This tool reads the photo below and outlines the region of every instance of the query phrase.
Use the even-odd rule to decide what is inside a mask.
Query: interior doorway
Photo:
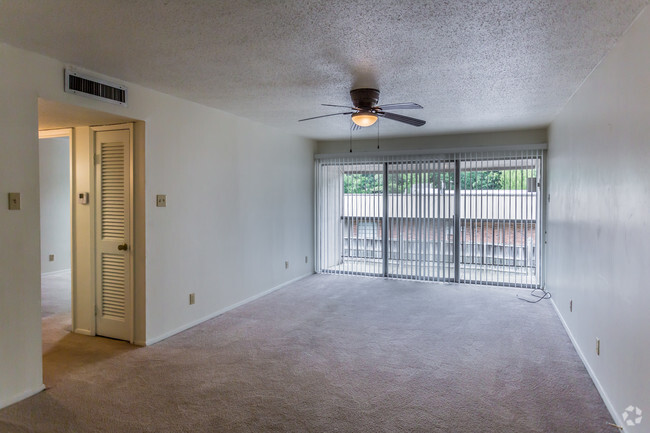
[[[43,131],[39,133],[39,168],[41,251],[41,314],[44,327],[50,327],[68,331],[72,331],[72,264],[71,197],[71,129]]]
[[[145,344],[144,289],[144,123],[130,118],[86,108],[39,99],[39,160],[41,164],[41,232],[42,304],[43,384],[53,386],[84,365],[111,357]],[[118,203],[116,177],[120,160],[124,160],[124,204],[124,232],[129,234],[118,246],[128,243],[128,251],[119,248],[99,255],[102,266],[96,270],[97,223],[102,240],[116,230],[116,207]],[[123,272],[115,266],[115,257],[128,254],[129,287],[125,288],[126,302],[117,303],[118,288],[114,276]],[[101,331],[97,317],[105,320],[107,315],[116,316],[121,310],[128,319],[119,336]],[[109,132],[114,130],[128,131],[128,139],[124,146],[126,159],[114,153],[117,141]],[[112,338],[92,338],[104,335]],[[135,219],[134,212],[138,212],[139,219]]]
[[[72,157],[76,147],[72,145],[75,128],[39,131],[39,165],[41,252],[41,299],[43,326],[54,330],[79,331],[74,315],[94,310],[95,320],[80,333],[108,337],[133,342],[133,297],[131,240],[133,199],[131,176],[133,128],[131,123],[110,126],[90,127],[89,148],[94,154],[94,185],[93,191],[79,192],[73,183]],[[73,267],[80,264],[76,254],[76,245],[90,245],[86,255],[95,257],[88,272],[75,273]],[[88,220],[84,221],[84,211],[93,208]]]

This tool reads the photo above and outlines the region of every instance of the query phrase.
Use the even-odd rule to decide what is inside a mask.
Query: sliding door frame
[[[397,278],[482,284],[528,288],[537,288],[544,287],[545,281],[545,239],[546,235],[545,218],[545,162],[547,145],[539,145],[466,148],[461,150],[457,149],[440,149],[434,151],[392,152],[371,152],[360,155],[340,154],[315,154],[315,258],[316,272],[326,272]],[[495,222],[501,226],[507,221],[484,219],[470,213],[465,208],[465,218],[461,213],[461,172],[466,172],[485,170],[483,162],[488,160],[493,164],[502,164],[503,170],[516,170],[525,166],[523,159],[538,160],[536,171],[536,199],[534,222],[535,226],[534,251],[534,283],[527,280],[518,282],[515,275],[514,283],[504,279],[489,280],[485,277],[477,278],[477,275],[487,275],[485,232],[490,221],[493,231]],[[390,165],[400,163],[420,165],[419,171],[413,171],[416,176],[429,171],[420,164],[428,157],[433,159],[429,162],[436,164],[433,173],[442,173],[449,169],[442,168],[438,171],[438,163],[443,160],[447,164],[451,164],[454,175],[453,194],[453,215],[451,221],[453,229],[453,267],[453,276],[446,273],[447,262],[442,263],[442,275],[436,275],[435,270],[437,265],[433,265],[431,275],[424,273],[421,263],[416,263],[417,273],[412,275],[397,269],[391,272],[391,248],[392,232],[394,223],[393,219],[397,221],[398,239],[402,236],[401,224],[405,218],[418,220],[416,241],[425,230],[424,238],[428,240],[429,232],[428,223],[421,227],[422,212],[411,210],[411,215],[391,216],[391,206],[389,188]],[[381,175],[382,183],[381,213],[375,215],[381,218],[381,271],[376,273],[378,262],[370,266],[375,266],[375,272],[364,272],[356,269],[329,270],[322,262],[323,223],[320,206],[322,200],[323,186],[320,169],[325,165],[341,167],[339,175],[341,176],[339,196],[344,197],[344,187],[345,165],[380,165],[384,171]],[[466,266],[465,249],[461,250],[461,244],[466,245],[466,229],[467,221],[470,222],[471,238],[470,245],[471,265],[481,264],[485,268],[477,270],[470,267],[470,278],[466,278],[467,267],[461,268],[461,263]],[[447,218],[434,211],[434,215],[426,218],[433,218],[434,232],[438,234],[438,224],[442,224],[443,239],[439,253],[444,261],[446,244],[445,236],[448,225]],[[511,225],[509,235],[513,242],[518,239],[517,230],[524,224],[527,231],[530,221],[516,219],[506,222]],[[411,251],[414,245],[418,252],[418,257],[428,257],[426,241],[424,247],[417,244],[410,245],[407,240],[404,258],[415,252]],[[517,244],[513,243],[508,249],[512,249],[512,260],[517,268]],[[505,252],[506,244],[502,234],[502,257],[499,266],[503,267],[506,259]],[[477,247],[475,230],[480,220],[481,246]],[[481,249],[480,264],[474,256],[476,248]],[[429,195],[421,196],[411,193],[417,200],[430,199]],[[341,202],[339,206],[341,211],[341,225],[344,218],[343,213],[345,203]],[[477,200],[477,192],[469,196],[470,207],[473,200]],[[492,253],[494,257],[495,240],[492,236]],[[348,236],[348,249],[352,247],[352,238]],[[434,244],[432,256],[435,263],[436,252]],[[507,160],[515,160],[514,165],[507,165]],[[341,248],[344,248],[343,234],[341,232]],[[528,254],[528,245],[523,248],[524,255]],[[528,268],[528,259],[526,255],[524,268]],[[373,259],[377,259],[376,252],[373,246]],[[351,228],[355,217],[351,217],[349,224]],[[340,261],[344,263],[344,254],[342,250]],[[487,163],[488,170],[495,167]],[[407,229],[407,238],[412,233]],[[367,215],[370,222],[374,218]],[[506,272],[503,268],[496,272]],[[494,258],[490,265],[494,266]],[[461,232],[461,222],[464,228]]]
[[[384,277],[389,277],[388,269],[389,249],[388,247],[390,238],[388,235],[388,208],[389,204],[388,195],[388,162],[384,162],[383,167],[383,190],[382,194],[383,202],[382,225],[382,257],[383,261],[382,268]]]

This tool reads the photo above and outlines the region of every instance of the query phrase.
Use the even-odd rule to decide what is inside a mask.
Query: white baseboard
[[[222,309],[196,320],[156,337],[146,340],[146,346],[152,345],[172,336],[186,330],[234,309],[248,303],[260,298],[290,284],[314,274],[310,272],[283,283],[270,289],[248,298]]]
[[[94,336],[90,330],[86,329],[76,328],[73,332],[77,334],[88,336]]]
[[[4,400],[0,400],[0,409],[4,408],[36,394],[37,394],[45,389],[45,385],[41,384],[40,386],[34,389],[27,390],[21,393],[15,395],[9,398]]]
[[[605,404],[616,424],[624,427],[625,423],[621,418],[621,416],[611,402],[605,390],[600,383],[595,373],[589,364],[584,354],[570,330],[553,299],[550,299],[551,303],[553,306],[557,315],[561,322],[575,349],[579,356]],[[627,433],[625,427],[622,432]]]
[[[71,271],[71,269],[69,268],[67,269],[53,271],[41,273],[41,277],[58,275],[59,274],[70,273]]]

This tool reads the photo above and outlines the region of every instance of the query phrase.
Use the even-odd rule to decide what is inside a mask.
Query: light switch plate
[[[19,193],[9,193],[8,196],[8,203],[9,201],[8,208],[10,210],[20,210],[21,208],[21,194]]]
[[[159,207],[166,207],[166,195],[160,194],[156,196],[156,206]]]

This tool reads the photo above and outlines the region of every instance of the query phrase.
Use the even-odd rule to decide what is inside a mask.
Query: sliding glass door
[[[328,272],[373,275],[384,275],[383,267],[384,248],[383,237],[384,229],[382,225],[384,180],[384,163],[374,161],[338,160],[319,165],[317,179],[319,203],[317,230],[317,242],[320,246],[318,257],[321,269]]]
[[[542,214],[541,210],[542,200],[540,179],[542,156],[540,151],[511,152],[505,155],[465,154],[458,155],[460,171],[459,212],[458,236],[459,242],[459,281],[530,287],[538,287],[541,283],[539,276],[541,251],[537,242],[540,236]]]
[[[442,281],[455,281],[454,215],[455,161],[444,158],[429,158],[415,160],[392,160],[385,163],[388,179],[386,192],[387,204],[387,262],[386,275],[393,277]]]
[[[540,286],[541,251],[537,244],[541,227],[541,184],[542,152],[526,150],[508,153],[465,153],[404,157],[355,157],[318,159],[316,163],[317,206],[316,213],[317,271],[324,272],[358,274],[422,280],[448,281],[533,287]]]

